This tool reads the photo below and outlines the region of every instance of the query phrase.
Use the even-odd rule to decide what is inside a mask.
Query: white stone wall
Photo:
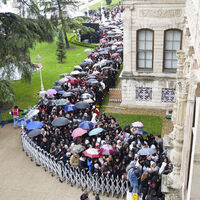
[[[172,29],[174,28],[178,29],[183,30],[184,12],[184,0],[168,1],[161,1],[163,0],[155,1],[151,0],[143,1],[135,0],[131,1],[125,0],[123,4],[124,9],[125,7],[123,23],[124,21],[124,67],[121,78],[122,78],[122,106],[134,107],[149,108],[161,109],[172,108],[172,103],[162,103],[161,100],[162,92],[162,88],[175,88],[176,81],[175,74],[163,73],[163,60],[164,38],[164,31],[168,29]],[[136,46],[137,30],[144,28],[151,29],[154,31],[153,65],[152,71],[148,72],[137,71],[136,64]],[[152,101],[136,101],[136,87],[148,87],[152,88]]]

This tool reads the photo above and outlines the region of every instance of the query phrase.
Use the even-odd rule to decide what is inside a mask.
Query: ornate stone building
[[[168,109],[173,107],[176,78],[176,64],[177,66],[176,50],[180,50],[182,48],[183,34],[182,34],[184,23],[184,0],[147,0],[143,1],[139,0],[126,0],[122,2],[125,9],[124,14],[124,67],[122,75],[122,106],[162,109]]]
[[[163,175],[162,182],[162,190],[166,195],[166,200],[200,200],[200,191],[199,187],[200,183],[200,0],[160,0],[130,1],[124,1],[125,14],[125,33],[124,37],[125,41],[125,67],[122,76],[123,88],[125,91],[123,95],[128,95],[122,100],[122,104],[132,102],[133,107],[138,104],[135,100],[131,101],[131,98],[136,97],[136,89],[139,77],[142,77],[141,87],[146,87],[146,79],[144,79],[145,72],[139,73],[139,69],[135,61],[140,58],[137,54],[140,53],[135,45],[139,42],[136,36],[138,24],[137,20],[142,16],[143,22],[140,18],[141,28],[150,29],[154,31],[154,36],[161,42],[154,41],[154,59],[153,63],[160,62],[162,69],[164,69],[166,59],[167,55],[162,55],[167,53],[165,43],[163,50],[159,46],[168,41],[166,34],[166,25],[168,24],[167,29],[177,29],[182,30],[181,37],[181,47],[179,51],[177,48],[177,73],[169,76],[173,76],[173,88],[176,87],[175,96],[175,102],[173,108],[172,120],[174,127],[172,132],[164,137],[164,144],[168,151],[168,155],[174,166],[172,174],[167,175]],[[164,86],[162,82],[169,78],[168,72],[162,71],[161,75],[158,79],[158,74],[155,68],[160,66],[155,64],[155,66],[152,70],[156,74],[154,78],[159,80],[155,90],[158,92]],[[147,26],[151,20],[158,25],[157,27]],[[128,37],[131,37],[130,41],[131,45],[127,44]],[[161,29],[164,26],[164,39]],[[159,21],[162,17],[164,25]],[[152,95],[152,105],[155,102]],[[152,72],[146,77],[153,76]],[[131,55],[131,61],[127,56]],[[164,58],[161,64],[161,58]],[[154,90],[152,86],[152,94]],[[174,42],[169,39],[172,43]]]

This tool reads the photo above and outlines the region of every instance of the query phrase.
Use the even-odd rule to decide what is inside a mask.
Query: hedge
[[[85,43],[78,41],[76,37],[74,36],[76,35],[74,35],[70,37],[69,40],[71,43],[76,45],[90,48],[95,48],[99,46],[96,44],[91,44]]]

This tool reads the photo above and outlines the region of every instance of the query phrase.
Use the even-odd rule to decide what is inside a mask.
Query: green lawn
[[[158,116],[142,115],[125,114],[113,113],[106,113],[107,115],[111,115],[116,118],[117,124],[118,122],[120,126],[123,127],[128,124],[130,125],[134,122],[137,121],[141,121],[144,125],[144,130],[145,130],[154,135],[161,135],[162,131],[162,117]]]
[[[110,7],[108,8],[116,6],[120,0],[112,0],[112,3],[109,5],[106,4],[106,0],[103,0],[103,7]],[[94,10],[101,7],[101,2],[97,3],[89,7],[89,9],[93,9]]]
[[[67,51],[66,55],[67,57],[64,64],[59,64],[57,61],[56,54],[55,49],[56,51],[56,42],[52,42],[54,43],[38,43],[33,51],[32,49],[31,52],[31,58],[33,62],[37,63],[36,58],[38,54],[41,56],[41,62],[43,66],[42,73],[43,81],[45,90],[46,90],[52,87],[54,82],[59,79],[59,75],[66,72],[67,73],[72,71],[73,70],[73,66],[80,64],[87,56],[87,55],[84,51],[85,47],[77,46],[71,44],[72,49],[68,50]],[[14,104],[19,106],[21,109],[25,109],[29,106],[32,106],[36,104],[38,100],[36,97],[41,88],[40,75],[39,71],[35,73],[34,73],[32,77],[32,80],[30,84],[24,83],[21,81],[14,81],[13,80],[12,85],[14,89],[16,97],[16,102],[15,100]]]

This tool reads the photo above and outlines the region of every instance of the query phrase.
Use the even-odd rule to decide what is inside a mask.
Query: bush
[[[70,37],[69,41],[73,44],[80,46],[91,48],[95,48],[99,46],[95,44],[90,44],[81,42],[77,40],[77,39],[74,35]]]

